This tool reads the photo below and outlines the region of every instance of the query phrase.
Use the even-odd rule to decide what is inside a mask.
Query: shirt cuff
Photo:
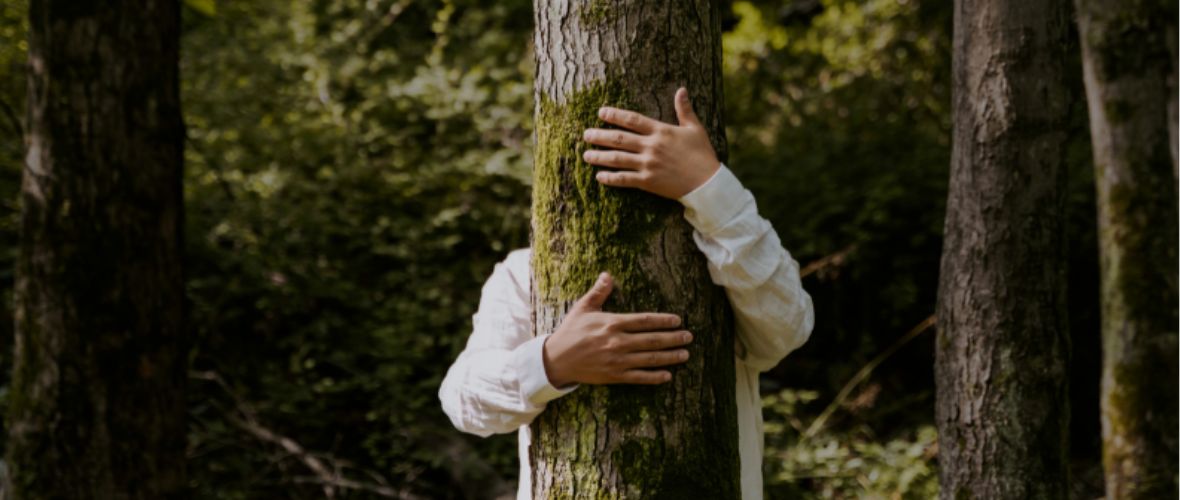
[[[520,386],[521,397],[535,406],[541,406],[576,389],[579,384],[573,384],[563,388],[556,388],[550,382],[544,367],[543,350],[544,343],[548,335],[534,338],[517,347],[514,351],[514,364],[520,377]]]
[[[743,208],[743,194],[745,190],[741,183],[723,163],[709,180],[689,193],[678,199],[685,207],[685,218],[702,234],[711,235],[735,217]]]

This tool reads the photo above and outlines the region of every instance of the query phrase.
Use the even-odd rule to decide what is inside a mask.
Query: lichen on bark
[[[1093,149],[1097,195],[1102,311],[1103,361],[1101,412],[1106,493],[1109,498],[1147,499],[1174,496],[1177,490],[1177,301],[1177,255],[1178,221],[1175,147],[1176,45],[1177,3],[1154,0],[1076,0]]]

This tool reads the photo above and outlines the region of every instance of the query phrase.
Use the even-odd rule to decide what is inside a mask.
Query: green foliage
[[[803,262],[852,248],[840,281],[839,299],[816,301],[821,309],[875,304],[857,320],[845,321],[823,338],[844,343],[880,326],[902,332],[933,309],[933,292],[938,260],[949,158],[949,8],[937,3],[872,0],[863,2],[822,2],[822,11],[806,25],[778,26],[766,16],[775,9],[739,1],[733,6],[741,21],[725,39],[727,114],[733,168],[756,195],[763,213],[775,224],[788,248]],[[866,356],[876,348],[869,342],[858,355]],[[827,286],[815,289],[826,300]]]
[[[879,436],[868,426],[839,432],[825,431],[809,437],[802,437],[805,432],[801,420],[806,415],[805,406],[818,398],[818,392],[787,389],[763,398],[765,421],[764,479],[768,498],[797,498],[811,496],[830,498],[935,498],[938,493],[936,461],[936,431],[932,425],[923,425],[913,429],[900,429],[894,437]]]
[[[186,184],[195,372],[219,374],[230,390],[198,378],[193,384],[192,477],[199,497],[274,497],[277,490],[292,498],[314,495],[320,486],[291,482],[312,472],[275,445],[243,432],[229,417],[244,418],[238,399],[247,402],[258,422],[310,450],[347,460],[346,477],[374,483],[370,473],[416,494],[443,496],[452,489],[453,450],[476,447],[502,476],[514,473],[513,442],[505,436],[484,444],[453,431],[438,405],[437,388],[445,369],[464,343],[483,279],[509,249],[527,245],[529,148],[526,140],[531,119],[531,89],[525,64],[529,2],[503,3],[485,10],[462,4],[269,1],[221,4],[217,16],[188,16],[183,67],[186,117],[190,135]]]
[[[9,361],[13,336],[13,320],[11,305],[13,301],[14,267],[19,245],[19,204],[17,194],[20,188],[20,176],[24,162],[23,131],[25,127],[23,116],[26,77],[25,70],[28,47],[27,0],[11,0],[0,5],[0,296],[4,305],[0,309],[0,342],[5,348],[4,355],[0,357],[0,414],[6,414],[9,405],[8,390],[12,366]],[[0,436],[0,448],[6,440],[6,436]]]
[[[366,486],[430,498],[477,498],[515,487],[515,435],[480,439],[455,432],[437,404],[438,383],[466,340],[482,283],[508,250],[528,245],[533,122],[532,1],[262,0],[247,2],[186,1],[181,65],[186,127],[187,277],[193,340],[189,446],[190,480],[195,498],[306,498],[324,496],[324,488],[305,461],[311,455]],[[805,265],[829,256],[828,265],[804,280],[818,311],[811,342],[762,379],[768,391],[765,471],[769,494],[775,497],[928,497],[934,492],[930,339],[912,343],[873,372],[874,398],[857,394],[858,407],[842,407],[819,433],[801,440],[802,430],[859,367],[933,310],[950,151],[950,2],[910,0],[819,1],[762,0],[733,2],[732,27],[724,36],[726,118],[731,167],[750,189],[796,259]],[[17,252],[18,200],[23,144],[13,125],[23,117],[26,0],[0,4],[0,288],[4,295],[0,340],[11,345],[11,264]],[[1070,179],[1071,248],[1093,249],[1093,187],[1085,176]],[[1088,172],[1088,146],[1075,140],[1070,149],[1071,172]],[[1085,298],[1095,283],[1071,279],[1071,292]],[[594,1],[584,16],[598,22],[610,16]],[[312,455],[294,454],[275,441],[286,437]],[[371,490],[335,489],[340,497],[370,497]],[[0,368],[0,404],[10,368],[6,355]],[[1072,308],[1078,322],[1096,319],[1085,306]],[[1079,269],[1092,265],[1083,252]]]
[[[819,397],[825,405],[861,366],[934,310],[950,148],[950,3],[885,0],[842,2],[827,0],[801,19],[797,2],[734,2],[737,24],[725,39],[727,118],[732,168],[758,198],[760,211],[773,223],[787,247],[802,264],[833,257],[804,283],[816,305],[817,325],[809,343],[779,366],[764,383],[774,389],[782,379],[795,388],[815,391],[771,397],[767,410],[767,452],[764,465],[768,493],[782,498],[888,496],[897,493],[922,498],[935,486],[932,456],[925,455],[933,422],[931,335],[906,347],[874,372],[872,386],[879,391],[878,401],[892,401],[864,414],[837,412],[823,431],[804,440],[784,422],[820,411],[796,411],[805,398]]]

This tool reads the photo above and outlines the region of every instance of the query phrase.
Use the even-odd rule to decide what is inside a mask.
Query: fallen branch
[[[417,500],[424,498],[408,492],[395,490],[376,472],[356,468],[346,461],[325,454],[313,453],[292,438],[277,433],[261,424],[252,405],[237,396],[221,376],[213,371],[192,371],[189,378],[214,382],[234,400],[236,410],[241,416],[235,415],[228,411],[224,411],[226,419],[232,424],[258,440],[277,446],[312,472],[313,478],[299,477],[292,481],[299,483],[314,483],[320,485],[326,498],[335,498],[338,489],[346,489],[366,491],[383,497],[407,500]],[[368,475],[381,484],[362,482],[344,477],[340,472],[346,468],[353,468]]]
[[[850,254],[856,250],[856,245],[852,244],[839,251],[809,263],[800,270],[800,277],[806,277],[812,274],[825,272],[829,269],[842,267]]]
[[[906,344],[931,327],[936,321],[936,315],[930,315],[861,368],[842,388],[833,400],[813,422],[803,434],[801,440],[806,440],[812,437],[824,426],[826,422],[839,406],[841,406],[855,388],[869,376],[876,367]]]

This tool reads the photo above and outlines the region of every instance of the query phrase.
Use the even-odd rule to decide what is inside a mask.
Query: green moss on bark
[[[590,0],[581,6],[579,10],[580,21],[583,26],[590,27],[596,26],[614,20],[616,11],[608,0]]]
[[[680,314],[685,329],[695,332],[688,362],[672,368],[673,381],[656,386],[588,385],[550,403],[531,425],[533,439],[529,451],[534,498],[740,498],[740,460],[737,448],[733,319],[723,290],[711,282],[706,261],[696,247],[679,203],[637,190],[606,187],[595,181],[596,169],[580,159],[589,146],[581,139],[585,128],[606,127],[596,114],[604,104],[633,110],[668,121],[660,90],[682,86],[705,89],[696,101],[701,116],[720,116],[720,66],[719,55],[720,31],[716,23],[720,6],[711,5],[707,18],[697,5],[674,3],[637,4],[584,0],[567,9],[537,0],[538,59],[533,198],[533,302],[537,335],[554,332],[572,302],[584,294],[601,271],[611,272],[617,284],[604,309],[613,312],[653,311]],[[572,49],[550,44],[586,36],[597,37],[598,42]],[[717,120],[706,120],[720,151],[724,151],[724,137]]]
[[[537,292],[544,303],[555,304],[575,300],[590,287],[600,272],[609,271],[615,279],[617,292],[625,297],[640,270],[641,255],[650,249],[647,243],[650,236],[660,229],[664,218],[676,213],[675,203],[640,191],[605,187],[594,178],[597,168],[583,161],[582,155],[589,145],[582,138],[584,129],[605,126],[596,114],[601,106],[632,107],[621,85],[610,80],[592,84],[585,89],[569,94],[561,104],[543,96],[538,109],[534,163],[533,266]],[[652,305],[632,294],[625,302],[638,306]]]
[[[557,314],[587,291],[601,271],[611,272],[617,284],[605,309],[616,312],[655,311],[679,313],[684,319],[684,327],[696,333],[688,363],[671,367],[674,382],[657,386],[584,386],[573,394],[554,400],[534,422],[533,452],[534,486],[548,498],[691,498],[705,492],[710,498],[737,498],[739,491],[732,317],[722,290],[709,282],[704,260],[693,244],[679,204],[642,191],[602,186],[594,177],[597,168],[582,161],[582,153],[590,146],[581,139],[584,129],[605,126],[596,114],[601,106],[640,109],[620,83],[607,78],[557,100],[542,95],[538,104],[534,169],[532,265],[535,307],[542,318]],[[547,482],[551,474],[561,474],[560,481]]]
[[[1101,29],[1091,30],[1085,40],[1103,61],[1101,72],[1104,79],[1114,81],[1125,75],[1142,75],[1160,68],[1157,61],[1165,61],[1173,57],[1169,51],[1169,38],[1168,22],[1175,23],[1177,12],[1176,2],[1167,0],[1129,0],[1130,7],[1113,10],[1104,10],[1095,20],[1103,25]],[[1085,0],[1080,2],[1085,9],[1092,0]]]
[[[1121,157],[1098,163],[1099,203],[1103,223],[1100,229],[1103,270],[1103,329],[1104,379],[1103,383],[1104,461],[1107,470],[1108,492],[1119,498],[1153,498],[1176,489],[1176,476],[1169,464],[1174,464],[1177,456],[1176,428],[1177,424],[1177,335],[1175,331],[1177,319],[1177,206],[1167,143],[1156,140],[1154,145],[1120,151]],[[1129,125],[1144,122],[1144,116],[1131,116]],[[1108,116],[1112,127],[1123,123]]]

